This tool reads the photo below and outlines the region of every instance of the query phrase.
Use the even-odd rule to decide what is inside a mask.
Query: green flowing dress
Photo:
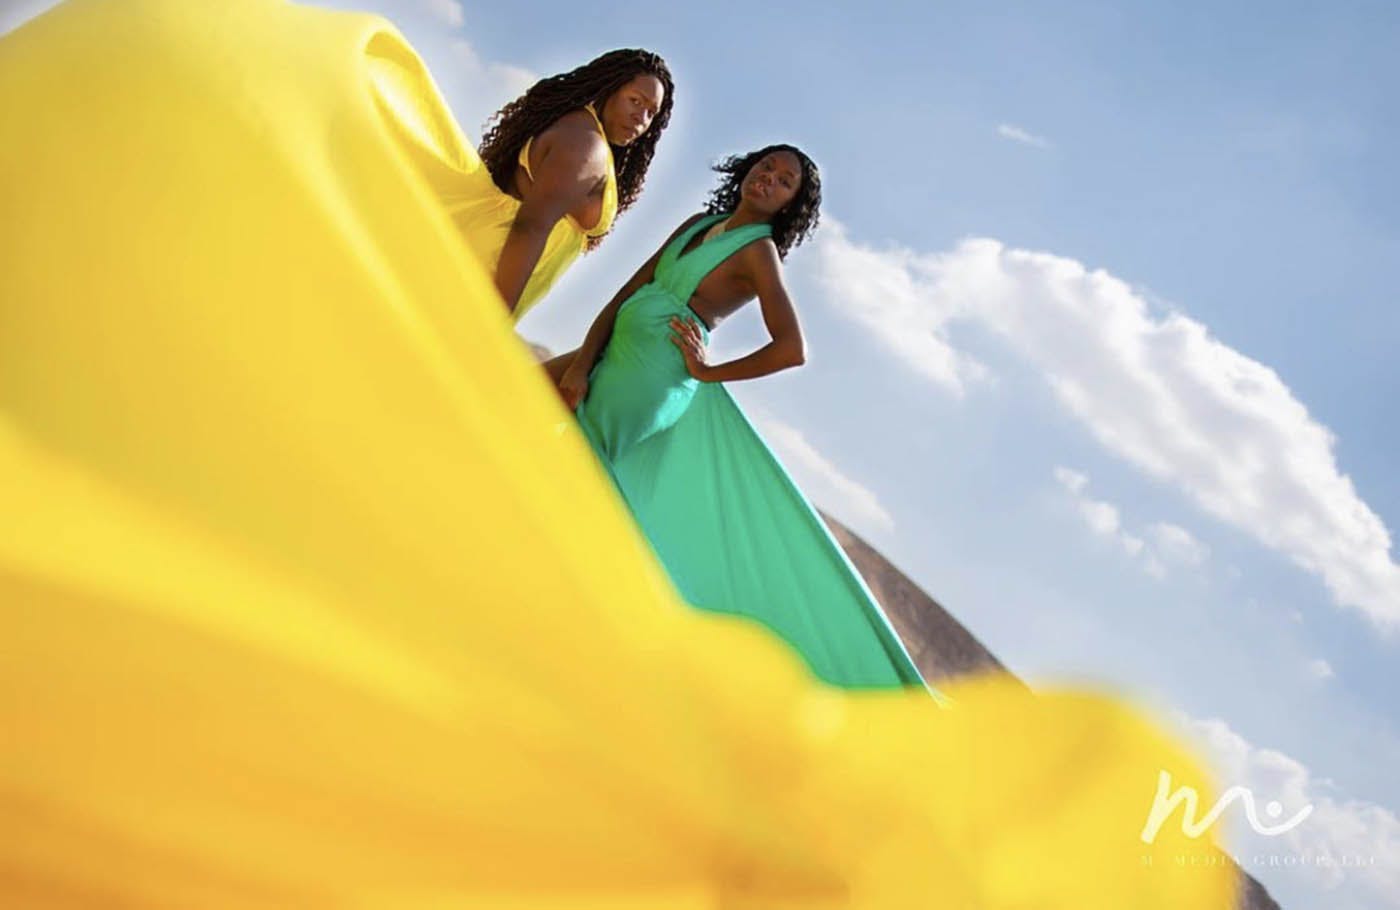
[[[753,618],[789,641],[823,681],[850,689],[921,685],[922,679],[873,596],[813,508],[721,383],[702,383],[691,377],[671,338],[670,320],[677,316],[694,318],[707,340],[708,331],[687,304],[703,278],[737,250],[772,233],[767,224],[746,225],[725,232],[682,254],[691,239],[726,216],[718,213],[698,220],[663,250],[652,280],[621,304],[610,341],[591,374],[588,395],[577,411],[578,422],[682,595],[695,607]]]

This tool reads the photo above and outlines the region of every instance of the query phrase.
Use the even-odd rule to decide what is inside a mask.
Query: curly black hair
[[[752,167],[769,154],[776,151],[786,151],[795,155],[801,164],[801,183],[793,199],[771,219],[772,237],[781,258],[785,258],[788,252],[810,237],[818,225],[821,200],[821,178],[817,166],[803,151],[789,144],[774,144],[748,154],[729,156],[713,166],[713,170],[725,178],[710,194],[705,209],[710,214],[732,212],[739,204],[743,179]]]
[[[537,81],[524,95],[506,105],[489,119],[478,151],[498,187],[510,193],[520,150],[528,140],[542,132],[566,114],[592,102],[600,115],[607,99],[630,80],[642,74],[654,75],[664,86],[663,100],[647,131],[628,146],[612,146],[617,185],[618,213],[626,211],[639,197],[658,141],[669,122],[675,93],[672,76],[664,60],[659,55],[642,49],[612,50],[571,71]],[[595,247],[601,238],[589,238],[588,249]]]

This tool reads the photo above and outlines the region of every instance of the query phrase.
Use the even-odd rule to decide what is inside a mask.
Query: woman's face
[[[786,150],[777,150],[766,155],[753,165],[745,176],[741,185],[741,197],[751,206],[768,217],[774,216],[794,199],[801,185],[802,177],[801,163],[795,154]]]
[[[599,116],[610,144],[626,147],[646,133],[664,101],[665,89],[660,79],[650,74],[642,74],[633,78],[612,94],[605,102]]]

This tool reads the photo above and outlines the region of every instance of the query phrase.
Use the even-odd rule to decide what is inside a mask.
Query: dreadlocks
[[[519,153],[524,144],[567,114],[592,102],[601,116],[604,103],[615,92],[638,75],[653,75],[663,84],[664,96],[648,130],[627,147],[612,146],[616,177],[619,214],[629,208],[640,195],[658,139],[667,126],[673,105],[674,88],[670,71],[661,56],[639,49],[612,50],[569,72],[539,80],[524,95],[506,105],[489,120],[479,151],[497,186],[509,193]],[[591,250],[602,238],[589,238],[587,247]]]
[[[781,258],[785,258],[788,252],[811,236],[818,224],[821,199],[821,182],[819,170],[813,161],[799,149],[789,144],[774,144],[748,154],[731,156],[713,166],[713,170],[724,177],[719,186],[711,192],[706,204],[706,212],[715,214],[734,211],[740,202],[743,179],[752,168],[768,154],[779,151],[786,151],[796,155],[801,167],[801,184],[793,199],[771,219],[772,238]]]

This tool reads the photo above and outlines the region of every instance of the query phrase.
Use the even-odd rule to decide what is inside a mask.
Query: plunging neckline
[[[696,226],[695,234],[701,237],[701,242],[688,249],[682,249],[676,256],[675,262],[678,262],[701,249],[705,246],[743,228],[765,223],[763,222],[754,222],[736,227],[730,227],[711,237],[704,236],[703,232],[721,222],[712,220],[708,224]],[[717,214],[709,217],[713,218],[718,217],[721,221],[733,216],[730,214]],[[687,246],[693,238],[686,238]],[[698,221],[705,221],[704,217]]]
[[[673,243],[674,254],[668,251],[669,263],[665,266],[668,270],[678,268],[686,258],[701,251],[708,245],[719,241],[729,235],[747,228],[760,228],[760,231],[750,231],[754,235],[742,243],[741,247],[771,233],[771,226],[765,222],[755,222],[727,228],[717,234],[706,236],[707,232],[734,215],[730,213],[711,213],[695,220]],[[713,330],[713,326],[695,309],[691,302],[699,286],[712,270],[736,252],[737,248],[726,253],[724,257],[705,271],[684,302],[684,306],[699,322],[707,334]],[[698,236],[702,239],[690,249],[685,249]]]
[[[707,275],[726,260],[751,243],[771,235],[771,224],[761,222],[743,225],[726,231],[708,241],[703,240],[692,249],[682,252],[695,236],[725,218],[726,214],[716,213],[696,220],[670,242],[657,264],[654,279],[658,284],[667,288],[681,300],[687,302]],[[693,265],[690,261],[691,256],[698,257]]]

